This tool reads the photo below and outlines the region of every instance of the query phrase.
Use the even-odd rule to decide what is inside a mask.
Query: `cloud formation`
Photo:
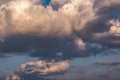
[[[119,46],[120,44],[120,39],[118,35],[119,33],[119,28],[113,27],[117,25],[114,25],[119,23],[119,21],[116,23],[115,19],[117,19],[116,15],[112,14],[113,11],[119,11],[119,7],[120,1],[118,0],[83,0],[55,0],[51,0],[49,4],[44,6],[43,3],[45,1],[41,0],[0,0],[0,38],[1,38],[0,42],[0,46],[1,52],[8,52],[21,51],[30,50],[31,48],[38,49],[42,50],[41,49],[49,51],[48,49],[51,49],[52,51],[53,52],[57,53],[62,52],[68,53],[68,49],[73,51],[69,51],[75,53],[79,52],[84,53],[91,51],[93,49],[90,44],[90,42],[94,43],[94,42],[99,44],[115,46]],[[113,23],[112,24],[109,22],[113,21]],[[56,51],[54,51],[50,48],[52,48]]]
[[[20,69],[16,70],[15,74],[16,72],[15,76],[16,74],[18,78],[19,75],[19,77],[24,79],[24,76],[30,77],[31,76],[35,77],[42,76],[54,75],[61,74],[67,71],[69,67],[69,62],[67,61],[56,61],[58,62],[54,61],[48,61],[40,60],[38,61],[28,62],[24,64],[21,64],[21,65]]]
[[[73,31],[81,31],[84,27],[85,29],[86,25],[90,22],[93,23],[94,26],[98,26],[99,25],[94,25],[94,20],[98,19],[98,21],[100,16],[101,18],[106,16],[105,22],[106,24],[107,15],[111,14],[109,13],[104,13],[104,15],[102,15],[102,13],[98,15],[97,13],[100,11],[102,11],[107,8],[110,9],[110,7],[115,6],[114,4],[119,4],[119,1],[115,0],[114,2],[113,0],[107,1],[87,0],[81,1],[83,0],[73,0],[75,1],[69,0],[60,1],[56,0],[52,0],[49,5],[45,8],[42,4],[42,0],[19,0],[21,1],[15,0],[11,0],[3,4],[2,4],[0,8],[1,18],[1,36],[3,36],[15,34],[27,34],[32,33],[36,35],[43,36],[50,36],[48,35],[56,36],[60,36],[69,35],[73,34]],[[54,7],[58,7],[58,9],[54,11]],[[1,3],[4,2],[3,0]],[[101,24],[103,24],[102,21]]]

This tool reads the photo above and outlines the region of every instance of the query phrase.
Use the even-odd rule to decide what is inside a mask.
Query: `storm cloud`
[[[52,0],[46,4],[44,0],[0,0],[0,36],[1,40],[0,45],[1,52],[7,52],[26,51],[33,50],[34,54],[34,50],[38,50],[38,53],[49,53],[48,55],[51,53],[68,53],[70,54],[63,54],[68,56],[71,55],[70,53],[73,53],[72,56],[77,55],[84,55],[80,53],[87,53],[93,50],[94,48],[96,51],[100,51],[99,50],[92,47],[92,44],[96,43],[100,46],[104,45],[111,46],[120,46],[120,42],[119,33],[120,25],[115,25],[120,23],[118,20],[119,16],[111,13],[115,11],[119,12],[120,5],[119,7],[120,1],[118,0],[83,0]],[[45,54],[40,54],[43,55]]]

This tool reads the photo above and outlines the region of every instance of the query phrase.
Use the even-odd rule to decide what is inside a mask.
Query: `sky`
[[[77,57],[90,57],[91,55],[104,54],[113,52],[117,53],[119,52],[120,44],[120,0],[0,0],[0,55],[4,56],[5,55],[9,56],[9,54],[25,54],[25,53],[31,56],[32,57],[39,57],[39,60],[28,62],[21,64],[20,69],[16,70],[15,74],[12,78],[20,78],[20,76],[24,77],[24,74],[31,74],[35,75],[38,70],[39,75],[46,75],[66,72],[69,68],[70,63],[69,60],[70,60]],[[111,62],[110,65],[118,64],[120,63],[119,61],[117,62]],[[108,65],[109,65],[107,62],[105,63],[95,63],[99,65],[103,64]]]

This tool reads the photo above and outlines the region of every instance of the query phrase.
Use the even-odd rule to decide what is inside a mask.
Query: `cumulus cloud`
[[[119,7],[120,1],[118,0],[73,0],[51,0],[47,6],[45,5],[46,6],[43,5],[44,1],[45,0],[0,0],[0,39],[1,37],[0,44],[0,48],[2,52],[7,51],[5,52],[14,51],[22,51],[29,50],[32,48],[39,49],[43,53],[41,49],[46,50],[49,52],[48,48],[49,50],[50,48],[52,52],[57,53],[62,52],[69,53],[68,49],[73,51],[69,51],[75,53],[74,50],[75,52],[80,54],[80,52],[83,53],[92,50],[90,44],[87,43],[91,42],[100,44],[113,45],[120,45],[120,40],[119,36],[117,36],[119,32],[119,29],[112,26],[109,22],[114,19],[116,18],[116,16],[111,14],[111,11],[118,10],[119,10],[120,5]]]
[[[119,35],[120,37],[120,22],[117,20],[110,20],[109,25],[110,23],[110,27],[109,30],[101,33],[97,33],[93,34],[94,36],[94,38],[93,39],[101,43],[108,44],[112,46],[119,46],[120,40]]]
[[[1,34],[10,35],[15,34],[27,34],[32,33],[36,35],[43,36],[50,36],[48,35],[56,36],[60,36],[69,35],[73,34],[73,31],[80,31],[84,28],[86,27],[87,23],[91,22],[103,16],[97,14],[101,8],[99,10],[99,7],[103,7],[103,6],[107,8],[111,6],[116,3],[118,2],[114,1],[105,1],[87,0],[83,0],[85,1],[79,0],[67,0],[61,1],[55,0],[51,0],[50,5],[49,5],[45,8],[42,4],[42,0],[19,0],[21,1],[15,0],[11,0],[8,2],[6,2],[6,4],[1,5],[0,10],[1,15],[0,16],[2,17],[0,21],[1,21]],[[54,10],[54,6],[58,6],[58,10]],[[105,5],[108,4],[109,4],[109,6]],[[108,15],[107,12],[106,14]],[[96,24],[95,26],[97,26]],[[2,36],[4,35],[0,35]],[[101,23],[102,25],[102,22]]]
[[[24,78],[25,75],[29,77],[30,76],[31,76],[35,77],[36,75],[36,77],[41,76],[43,76],[54,75],[63,73],[67,71],[69,67],[69,62],[67,61],[56,61],[58,62],[54,61],[47,61],[41,60],[39,61],[28,62],[26,63],[21,65],[20,69],[16,70],[16,72],[15,72],[17,76],[22,77],[20,78]]]
[[[83,42],[84,41],[79,38],[76,38],[75,40],[75,44],[80,48],[78,49],[83,49],[84,50],[86,46],[86,44],[87,43]]]
[[[111,20],[110,22],[112,25],[109,32],[117,36],[120,36],[120,24],[119,20],[113,21],[115,20]]]
[[[83,26],[84,28],[85,23],[91,20],[95,14],[92,7],[92,2],[91,2],[88,0],[87,3],[87,4],[84,2],[80,0],[81,1],[75,0],[77,1],[70,1],[62,6],[62,7],[58,9],[58,11],[53,10],[52,6],[48,6],[46,9],[44,6],[35,4],[36,3],[35,1],[27,0],[19,0],[21,1],[15,0],[13,0],[5,4],[1,5],[1,14],[2,18],[1,23],[2,28],[1,30],[1,34],[9,35],[14,34],[23,34],[34,33],[35,35],[44,36],[50,35],[55,36],[61,36],[68,35],[72,34],[72,30],[74,29],[79,31]],[[56,2],[60,3],[59,1]],[[90,13],[89,14],[89,15],[86,14]],[[80,9],[81,7],[81,11]],[[85,9],[82,9],[83,8]],[[85,18],[87,19],[84,19]]]

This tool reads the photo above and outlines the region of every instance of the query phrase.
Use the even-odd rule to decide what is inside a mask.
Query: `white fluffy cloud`
[[[72,30],[75,29],[79,31],[86,23],[88,21],[92,19],[94,15],[94,13],[92,9],[92,2],[91,2],[88,0],[87,3],[84,2],[80,0],[80,1],[77,0],[73,1],[69,1],[69,2],[64,4],[58,11],[53,10],[51,5],[46,8],[41,5],[35,5],[36,1],[26,0],[19,0],[21,1],[16,0],[12,0],[5,4],[1,5],[0,10],[2,19],[0,20],[1,22],[1,34],[3,34],[8,35],[17,33],[22,34],[33,33],[37,35],[43,35],[41,36],[50,35],[55,35],[59,36],[68,35],[72,34]],[[61,4],[63,4],[58,1],[55,1]],[[89,16],[88,14],[89,12]],[[87,19],[84,19],[85,18]]]

